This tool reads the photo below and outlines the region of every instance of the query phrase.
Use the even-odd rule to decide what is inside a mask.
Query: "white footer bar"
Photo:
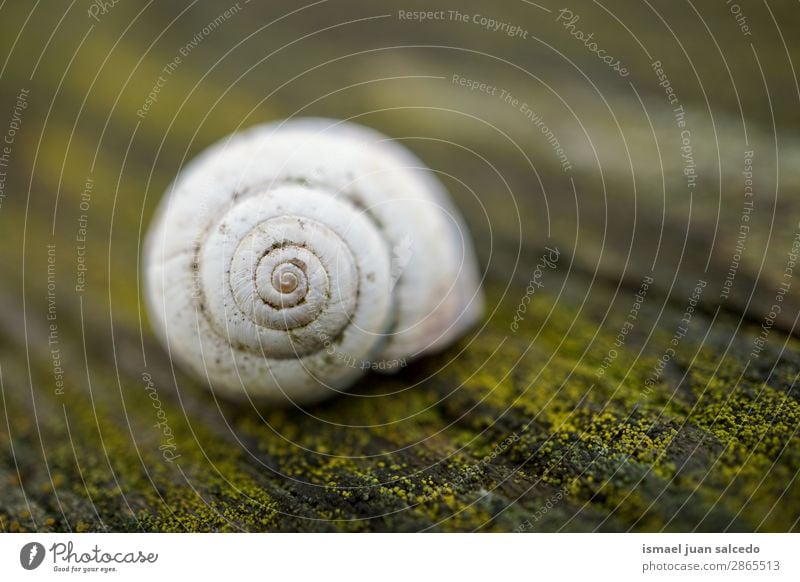
[[[348,534],[0,534],[0,580],[116,580],[169,580],[171,576],[198,576],[198,580],[247,580],[233,576],[257,575],[262,580],[384,581],[433,580],[469,581],[566,579],[665,580],[800,580],[800,537],[793,534]]]

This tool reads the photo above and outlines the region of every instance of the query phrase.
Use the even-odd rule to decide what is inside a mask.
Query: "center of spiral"
[[[298,272],[299,266],[292,263],[285,263],[276,267],[273,273],[272,281],[273,287],[281,293],[286,294],[293,292],[299,285],[300,277]]]
[[[205,311],[222,340],[247,347],[254,355],[269,359],[294,359],[317,352],[324,347],[324,341],[342,338],[356,309],[360,283],[357,265],[347,240],[315,217],[296,216],[291,213],[294,205],[306,212],[318,212],[320,217],[330,219],[331,205],[338,206],[326,196],[293,191],[277,198],[274,191],[252,197],[235,206],[210,235],[203,247],[204,262],[208,268],[202,271],[203,296],[210,303]],[[228,235],[233,231],[240,232],[238,241],[233,249]],[[361,215],[354,213],[354,221]]]
[[[266,254],[260,261],[256,270],[255,280],[257,293],[263,302],[277,309],[293,307],[303,302],[308,292],[308,282],[307,263],[291,255],[293,250],[285,248],[274,250]]]

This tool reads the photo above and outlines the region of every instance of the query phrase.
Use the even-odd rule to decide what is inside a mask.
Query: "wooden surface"
[[[724,3],[575,3],[578,27],[625,63],[631,74],[621,78],[564,28],[554,3],[494,5],[458,3],[470,22],[400,20],[398,10],[419,10],[425,3],[325,2],[276,20],[299,6],[291,2],[231,4],[203,2],[119,3],[95,20],[79,5],[5,2],[0,9],[0,133],[17,124],[2,185],[0,319],[0,530],[81,531],[387,531],[798,530],[800,516],[797,316],[800,311],[800,270],[787,271],[800,230],[800,94],[793,65],[799,62],[796,3],[746,4],[750,35],[743,34]],[[293,115],[349,117],[401,139],[440,174],[469,223],[485,270],[490,309],[480,328],[444,354],[413,363],[396,376],[369,375],[348,395],[306,410],[269,410],[225,403],[172,364],[151,333],[140,295],[140,243],[157,201],[182,164],[212,142],[241,127]],[[528,38],[489,31],[470,20],[476,13],[521,26]],[[562,146],[570,166],[566,171],[541,127],[526,115],[534,111]],[[494,95],[453,83],[453,74],[498,88]],[[659,60],[679,102],[671,104],[652,63]],[[536,269],[548,246],[561,252],[555,266]],[[746,155],[752,153],[753,197],[745,196]],[[687,137],[696,178],[693,188],[685,174]],[[748,226],[740,260],[734,261],[742,225]],[[161,75],[162,85],[146,111],[142,110]],[[686,127],[679,127],[676,106],[684,107]],[[527,292],[531,308],[516,313]],[[723,292],[735,261],[730,294]]]

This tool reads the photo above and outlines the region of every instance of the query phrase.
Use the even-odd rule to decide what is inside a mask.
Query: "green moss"
[[[481,340],[441,371],[446,356],[417,362],[397,377],[369,376],[350,394],[313,409],[314,417],[290,410],[264,411],[263,417],[224,403],[219,413],[211,397],[182,377],[180,402],[167,376],[154,379],[180,457],[170,464],[158,451],[162,440],[152,402],[139,379],[124,380],[122,408],[113,368],[93,367],[91,396],[78,380],[68,384],[70,445],[45,447],[50,474],[41,468],[23,475],[23,487],[37,500],[34,517],[23,503],[7,507],[0,514],[4,529],[203,531],[270,530],[514,530],[540,512],[557,490],[568,492],[531,527],[549,528],[559,519],[566,529],[681,529],[689,526],[776,529],[791,528],[799,512],[792,477],[800,465],[795,430],[800,418],[798,403],[781,383],[774,387],[745,378],[735,384],[743,368],[734,354],[719,365],[716,351],[688,336],[674,355],[674,368],[689,371],[676,388],[672,376],[665,376],[646,397],[641,389],[670,336],[660,332],[639,359],[622,349],[613,369],[600,379],[595,374],[604,347],[613,342],[614,324],[598,329],[591,319],[569,322],[569,308],[542,293],[538,313],[554,308],[556,327],[571,324],[577,338],[597,335],[596,347],[580,358],[586,344],[563,345],[558,329],[548,329],[531,345],[528,336],[505,333],[506,312],[498,314]],[[50,443],[66,430],[58,402],[38,401],[45,441]],[[18,456],[43,457],[34,439],[14,441]],[[30,418],[20,414],[10,419],[12,434],[31,434]],[[798,374],[791,359],[774,382]],[[375,392],[393,393],[381,407],[372,405]],[[18,487],[16,475],[6,475],[4,491]],[[737,337],[736,349],[746,349],[749,331]],[[9,402],[17,410],[27,406],[20,394]],[[535,313],[527,324],[537,330],[543,323]],[[222,428],[213,418],[222,413],[231,429]],[[413,390],[404,389],[417,378],[430,378]],[[48,369],[33,381],[46,386]],[[781,498],[781,512],[770,505]]]

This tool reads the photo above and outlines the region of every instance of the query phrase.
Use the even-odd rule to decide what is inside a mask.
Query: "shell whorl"
[[[477,267],[467,233],[441,185],[417,158],[376,132],[351,124],[314,119],[261,126],[235,135],[206,151],[183,170],[162,202],[146,240],[145,264],[148,308],[155,329],[172,356],[224,396],[256,398],[278,404],[314,402],[346,389],[375,362],[409,360],[447,346],[477,320],[483,308]],[[398,367],[377,367],[391,372]]]
[[[363,357],[373,348],[361,336],[359,346],[350,338],[356,333],[380,334],[385,330],[390,308],[390,267],[384,241],[373,224],[347,201],[304,186],[286,184],[238,201],[213,226],[198,250],[199,289],[206,306],[205,312],[216,333],[236,347],[277,359],[291,359],[316,353],[338,340],[355,355]],[[346,336],[344,332],[351,327],[356,329]],[[371,301],[357,301],[362,295]]]

